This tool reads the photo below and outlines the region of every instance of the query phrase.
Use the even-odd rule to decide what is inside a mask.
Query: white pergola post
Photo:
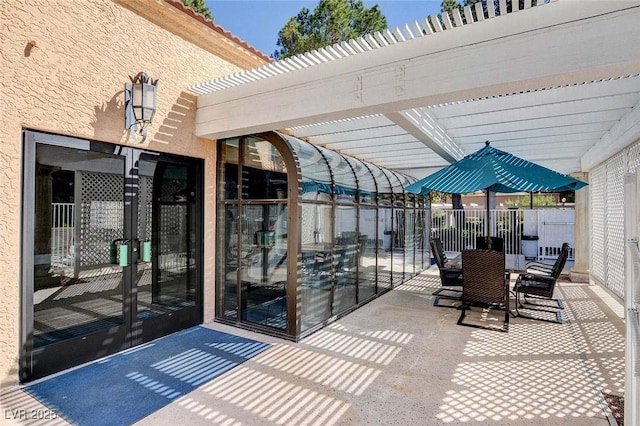
[[[590,212],[589,208],[590,202],[590,187],[585,187],[575,192],[575,227],[574,258],[574,265],[570,272],[570,278],[572,282],[589,282],[590,242]],[[581,181],[588,182],[588,173],[573,173],[571,176]]]

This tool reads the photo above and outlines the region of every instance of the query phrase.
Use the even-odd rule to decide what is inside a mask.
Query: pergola
[[[588,172],[595,165],[630,143],[640,127],[640,50],[634,47],[640,37],[640,1],[600,1],[588,2],[556,1],[498,16],[477,14],[475,19],[468,6],[462,16],[456,12],[452,23],[444,14],[444,27],[436,17],[326,48],[192,87],[198,96],[196,135],[216,139],[282,128],[302,139],[420,178],[476,150],[489,140],[495,147],[564,173]],[[506,10],[506,4],[501,0],[499,9]]]
[[[420,179],[481,148],[486,140],[497,148],[565,174],[575,174],[584,180],[591,171],[596,183],[582,196],[576,196],[576,212],[583,211],[588,218],[576,219],[576,246],[584,247],[588,270],[612,261],[601,254],[612,247],[616,249],[617,276],[622,273],[625,256],[623,236],[618,219],[609,236],[610,248],[600,241],[609,231],[607,225],[596,231],[588,217],[594,205],[605,208],[608,190],[603,184],[603,163],[640,140],[640,48],[640,1],[538,1],[534,8],[531,0],[525,0],[523,10],[517,10],[519,2],[513,0],[514,10],[503,0],[489,0],[485,12],[480,3],[449,16],[429,17],[412,23],[215,80],[193,85],[190,90],[199,95],[196,122],[196,136],[216,140],[277,129],[308,141]],[[634,401],[638,401],[640,381],[633,371],[640,349],[633,343],[635,330],[627,325],[626,398],[631,399],[627,413],[633,425],[640,421]],[[623,194],[617,189],[616,208],[622,212]],[[627,300],[634,275],[626,275]],[[620,182],[625,171],[621,168],[614,179]],[[632,301],[626,303],[630,313],[635,308]],[[597,249],[599,264],[592,264]],[[633,221],[626,212],[623,220]]]

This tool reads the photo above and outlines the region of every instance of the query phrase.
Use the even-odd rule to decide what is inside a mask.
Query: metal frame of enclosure
[[[411,178],[277,132],[260,134],[218,141],[218,190],[216,320],[266,333],[296,340],[318,329],[411,278],[429,265],[428,234],[428,199],[404,192],[403,187],[411,182]]]

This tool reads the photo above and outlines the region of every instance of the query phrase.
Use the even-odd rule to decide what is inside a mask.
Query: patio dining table
[[[527,271],[526,262],[525,256],[521,254],[505,254],[505,272],[514,273],[522,273]],[[452,266],[461,267],[462,261],[462,253],[457,251],[447,251],[445,253],[448,260],[448,264]]]

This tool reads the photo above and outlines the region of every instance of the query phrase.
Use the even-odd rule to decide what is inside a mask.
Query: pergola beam
[[[196,123],[196,135],[213,139],[370,114],[392,114],[402,110],[463,100],[503,95],[640,73],[640,51],[617,41],[640,39],[640,1],[624,2],[584,2],[577,8],[573,2],[557,2],[511,15],[507,20],[490,19],[458,29],[446,31],[396,44],[392,49],[381,48],[314,65],[303,69],[199,96]]]
[[[614,125],[610,129],[605,135],[582,156],[581,161],[581,167],[582,171],[589,171],[606,159],[618,152],[637,140],[637,138],[640,133],[640,101],[633,109]]]
[[[393,122],[425,145],[448,162],[452,163],[460,159],[464,156],[464,152],[442,128],[424,111],[416,110],[402,111],[402,112],[386,114],[387,118]]]

